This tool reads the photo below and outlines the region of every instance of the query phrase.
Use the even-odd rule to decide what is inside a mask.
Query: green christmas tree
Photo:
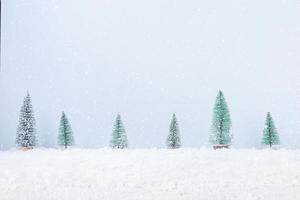
[[[128,142],[126,132],[120,115],[118,115],[115,121],[114,127],[113,129],[112,138],[110,144],[111,148],[118,149],[123,149],[128,147]]]
[[[170,125],[169,134],[166,142],[167,148],[172,149],[177,149],[181,147],[181,141],[179,127],[177,119],[175,114],[173,114],[172,120]]]
[[[211,129],[210,142],[215,145],[231,145],[232,140],[231,125],[231,119],[229,109],[222,91],[219,91],[216,100],[213,112],[213,120]]]
[[[270,112],[268,112],[267,115],[266,119],[265,126],[263,133],[263,135],[262,144],[270,146],[271,149],[273,145],[278,145],[280,142],[277,130],[275,126],[275,124]]]
[[[63,111],[61,117],[59,130],[58,139],[58,145],[66,149],[74,145],[74,141],[73,132],[71,126],[67,117],[65,113]]]
[[[22,105],[19,117],[19,122],[17,130],[16,139],[15,143],[18,147],[26,149],[30,149],[34,148],[37,144],[36,129],[34,113],[30,95],[27,91],[27,95],[24,99],[23,105]]]

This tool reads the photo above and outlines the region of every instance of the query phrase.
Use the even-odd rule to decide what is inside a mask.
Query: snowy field
[[[216,151],[203,149],[163,150],[124,150],[120,151],[105,149],[98,150],[71,150],[67,151],[51,150],[37,150],[29,152],[0,152],[0,200],[90,200],[166,200],[171,199],[198,200],[205,199],[210,200],[239,199],[294,200],[300,198],[300,150],[294,150],[226,150]]]

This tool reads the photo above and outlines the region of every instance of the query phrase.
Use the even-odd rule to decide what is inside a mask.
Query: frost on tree
[[[179,128],[177,119],[175,114],[173,114],[173,117],[170,125],[169,134],[166,142],[167,148],[172,149],[177,149],[181,147],[181,141]]]
[[[232,141],[231,122],[231,118],[227,103],[226,102],[225,98],[222,91],[219,91],[216,100],[214,107],[213,114],[213,120],[211,130],[210,141],[214,146],[215,148],[222,147],[228,147],[230,146]]]
[[[128,147],[128,142],[126,132],[120,115],[118,115],[115,121],[114,127],[113,129],[112,138],[110,144],[111,148],[118,149],[123,149]]]
[[[277,130],[275,126],[275,124],[270,112],[267,115],[266,119],[265,126],[263,133],[263,137],[262,142],[263,145],[267,145],[271,147],[270,148],[275,145],[278,145],[280,142]]]
[[[24,99],[23,105],[22,105],[19,117],[19,122],[17,130],[16,139],[16,144],[19,148],[26,149],[30,149],[34,148],[37,144],[35,121],[34,115],[33,108],[30,95],[28,92],[27,95]]]
[[[70,122],[69,121],[65,113],[63,111],[61,117],[59,130],[58,141],[58,145],[66,149],[74,145],[74,140],[73,133]]]

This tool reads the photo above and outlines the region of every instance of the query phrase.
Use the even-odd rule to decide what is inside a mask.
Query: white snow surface
[[[236,199],[249,200],[258,199],[279,200],[300,199],[300,150],[224,150],[192,149],[170,150],[153,149],[149,150],[111,150],[107,149],[91,150],[83,150],[75,149],[66,151],[56,150],[35,150],[27,152],[12,151],[0,152],[0,194],[1,200],[103,200],[165,200],[169,199],[178,200],[217,200]]]

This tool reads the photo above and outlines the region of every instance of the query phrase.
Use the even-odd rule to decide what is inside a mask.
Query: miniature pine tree
[[[216,100],[213,112],[213,120],[211,129],[210,142],[215,145],[230,145],[232,140],[231,125],[231,118],[229,110],[224,96],[222,91],[219,91]]]
[[[173,114],[172,120],[170,125],[169,134],[166,142],[167,148],[172,149],[177,149],[181,147],[181,141],[179,128],[177,119],[175,114]]]
[[[67,117],[65,113],[63,111],[61,117],[59,130],[58,141],[58,145],[65,148],[66,149],[74,145],[74,141],[73,132],[71,126]]]
[[[34,114],[33,108],[30,95],[27,91],[27,95],[24,99],[23,105],[22,105],[19,117],[19,122],[17,130],[16,138],[15,142],[17,147],[24,149],[30,149],[34,148],[37,144],[36,130]]]
[[[267,115],[266,119],[265,126],[263,133],[263,135],[262,144],[270,146],[271,149],[273,145],[278,145],[280,143],[278,134],[277,130],[275,126],[275,124],[270,112],[268,112]]]
[[[110,143],[111,148],[118,149],[123,149],[128,147],[128,142],[126,132],[120,115],[118,115],[115,121],[114,128],[113,127],[112,139]]]

